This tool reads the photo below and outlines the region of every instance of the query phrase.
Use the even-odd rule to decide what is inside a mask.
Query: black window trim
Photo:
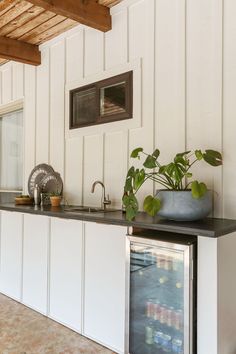
[[[69,129],[72,130],[101,124],[105,124],[113,122],[120,121],[133,118],[133,71],[129,71],[112,77],[95,82],[94,83],[79,87],[70,91],[69,96],[70,94],[69,103],[70,101],[69,120]],[[73,124],[73,98],[74,94],[92,88],[96,88],[96,119],[93,123],[77,124]],[[126,100],[126,108],[125,112],[121,113],[103,116],[100,113],[100,96],[101,88],[103,88],[121,82],[126,82],[125,96]]]

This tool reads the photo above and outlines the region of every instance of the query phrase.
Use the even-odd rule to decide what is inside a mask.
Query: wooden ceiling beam
[[[17,61],[23,63],[30,64],[36,66],[41,64],[41,54],[38,48],[38,46],[27,43],[17,40],[1,36],[0,37],[0,58]]]
[[[32,4],[53,12],[59,15],[64,16],[73,20],[80,23],[105,32],[111,30],[111,20],[110,9],[104,6],[99,4],[97,0],[36,0],[27,0]]]

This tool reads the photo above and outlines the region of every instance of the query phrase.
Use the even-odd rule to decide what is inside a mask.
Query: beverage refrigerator
[[[183,235],[174,235],[171,233],[148,233],[142,232],[141,234],[128,236],[128,249],[127,270],[129,286],[129,292],[127,308],[129,315],[127,320],[128,324],[126,347],[126,352],[130,354],[163,354],[167,353],[174,354],[196,354],[196,275],[197,269],[196,254],[197,250],[195,237]]]

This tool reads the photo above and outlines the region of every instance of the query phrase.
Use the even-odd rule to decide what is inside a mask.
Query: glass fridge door
[[[130,303],[129,332],[129,354],[163,354],[167,353],[174,354],[192,354],[191,343],[192,324],[191,283],[192,251],[190,246],[155,241],[130,237]]]

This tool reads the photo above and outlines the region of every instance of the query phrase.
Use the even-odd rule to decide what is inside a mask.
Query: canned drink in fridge
[[[154,331],[153,327],[152,322],[149,322],[147,326],[145,328],[145,343],[149,345],[152,345],[154,342]]]
[[[160,318],[160,314],[161,306],[159,301],[156,301],[153,305],[153,318],[154,320],[158,320],[158,322]]]
[[[164,334],[163,336],[162,345],[162,349],[164,352],[168,352],[168,353],[172,351],[172,339],[170,335]]]
[[[172,327],[174,323],[174,309],[175,308],[171,307],[167,309],[167,320],[166,322],[167,326]]]
[[[159,320],[161,324],[165,324],[167,321],[167,307],[166,305],[162,305],[160,308],[160,318]]]
[[[176,338],[172,340],[172,352],[175,353],[179,354],[183,354],[183,344],[182,340]]]
[[[156,331],[154,335],[154,343],[155,343],[157,348],[161,348],[163,343],[163,334],[164,336],[163,332],[160,331]]]
[[[182,329],[183,319],[183,312],[182,310],[179,310],[175,311],[175,318],[174,325],[175,329],[180,330]]]
[[[146,303],[146,316],[149,318],[153,317],[153,302],[150,298]]]

